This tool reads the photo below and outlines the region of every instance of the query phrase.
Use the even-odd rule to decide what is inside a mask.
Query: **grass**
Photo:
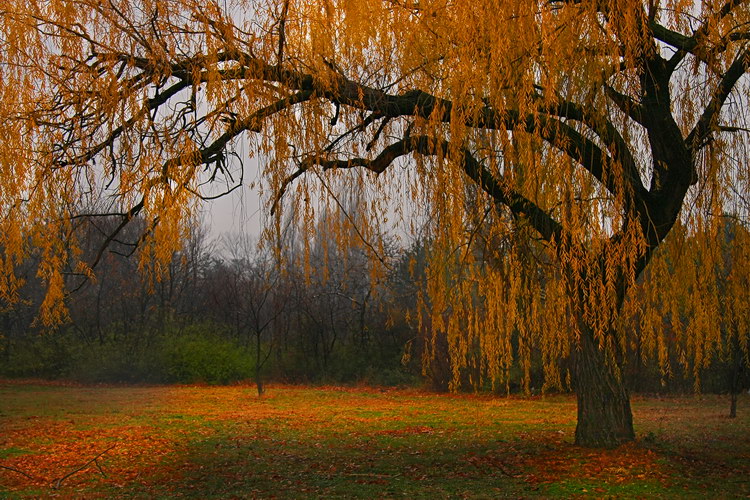
[[[259,399],[251,386],[215,387],[85,387],[0,381],[0,466],[0,496],[15,498],[37,497],[128,498],[320,498],[471,498],[566,497],[669,498],[740,497],[750,495],[750,396],[741,397],[738,419],[727,419],[728,400],[716,396],[655,398],[634,397],[633,405],[638,441],[613,451],[589,450],[571,445],[575,424],[575,400],[568,396],[515,398],[463,395],[438,395],[414,391],[270,386],[265,397]]]

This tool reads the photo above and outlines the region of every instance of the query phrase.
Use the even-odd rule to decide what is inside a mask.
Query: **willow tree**
[[[64,319],[65,272],[93,275],[97,261],[82,262],[71,238],[78,220],[107,212],[122,220],[101,249],[138,215],[149,222],[137,242],[145,258],[164,263],[189,231],[188,222],[201,201],[241,186],[247,157],[258,155],[261,181],[272,209],[302,216],[309,231],[320,204],[335,204],[342,189],[357,190],[358,213],[400,219],[426,217],[433,221],[431,273],[426,300],[431,329],[447,333],[453,367],[479,362],[483,376],[503,383],[514,352],[510,336],[518,334],[522,345],[516,354],[525,360],[532,342],[542,348],[548,384],[560,383],[569,375],[578,396],[577,443],[607,447],[634,438],[628,395],[619,373],[630,333],[619,327],[620,310],[629,290],[677,221],[700,225],[710,210],[682,210],[699,193],[716,209],[747,187],[745,104],[750,8],[743,0],[478,0],[471,3],[441,0],[6,0],[0,8],[0,237],[3,298],[13,301],[20,286],[13,269],[33,250],[41,256],[40,275],[49,286],[40,317],[49,323]],[[475,236],[473,225],[482,224],[494,265],[480,266],[476,252],[463,250]],[[377,258],[376,225],[361,223],[355,232]],[[522,251],[524,240],[543,250],[543,260]],[[529,267],[551,268],[544,280],[530,279]],[[558,359],[571,357],[573,370],[560,374]]]

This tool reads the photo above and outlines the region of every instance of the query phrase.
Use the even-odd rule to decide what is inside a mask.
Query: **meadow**
[[[737,419],[726,418],[729,403],[725,396],[633,397],[637,442],[612,450],[591,450],[572,445],[576,414],[574,396],[503,397],[484,395],[449,395],[410,390],[366,388],[270,386],[265,396],[259,399],[253,386],[153,386],[145,387],[81,386],[35,382],[0,381],[0,496],[12,498],[42,497],[87,498],[499,498],[574,497],[662,498],[730,498],[750,495],[750,396],[741,396]]]

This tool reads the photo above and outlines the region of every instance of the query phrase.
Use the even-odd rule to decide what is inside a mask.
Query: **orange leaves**
[[[7,384],[0,381],[0,397],[4,404],[0,418],[0,487],[20,496],[58,495],[69,497],[275,496],[424,496],[425,492],[453,496],[483,497],[490,492],[519,497],[581,494],[595,496],[678,496],[693,487],[691,476],[714,485],[716,492],[726,491],[728,476],[748,474],[750,420],[740,414],[733,422],[717,418],[716,400],[710,398],[657,400],[639,398],[634,401],[634,411],[648,439],[648,444],[631,444],[614,450],[592,451],[571,445],[575,415],[574,401],[571,397],[503,398],[360,388],[316,388],[271,386],[266,397],[258,398],[251,387],[213,387],[93,388]],[[70,474],[54,491],[57,480]]]
[[[112,419],[87,416],[76,424],[76,420],[57,421],[47,418],[33,418],[0,438],[0,448],[20,447],[24,452],[1,460],[3,464],[33,476],[30,481],[18,475],[12,483],[16,488],[31,486],[59,488],[63,484],[73,487],[93,480],[92,476],[101,475],[100,481],[111,484],[114,478],[121,481],[125,477],[137,475],[138,471],[131,472],[134,466],[143,465],[156,461],[174,451],[173,443],[169,439],[159,436],[157,431],[147,426],[116,425]],[[80,423],[87,427],[94,426],[94,429],[80,430]]]
[[[402,436],[420,434],[433,434],[435,430],[429,427],[421,426],[410,426],[404,428],[389,430],[378,431],[374,434],[378,435],[397,436]]]
[[[533,482],[552,483],[571,478],[582,480],[602,481],[606,484],[615,484],[634,481],[667,481],[673,471],[669,468],[657,463],[658,456],[652,451],[633,444],[628,444],[614,450],[606,450],[590,451],[568,445],[562,445],[564,448],[524,458],[523,465],[533,470],[528,479]]]

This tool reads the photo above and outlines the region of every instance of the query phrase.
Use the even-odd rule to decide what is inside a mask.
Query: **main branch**
[[[388,146],[374,159],[355,158],[347,160],[337,159],[327,159],[314,154],[302,161],[299,168],[283,181],[273,203],[272,210],[275,211],[289,184],[316,165],[326,169],[364,168],[378,174],[382,173],[398,158],[411,153],[416,153],[426,156],[443,156],[460,155],[451,159],[461,164],[465,173],[495,201],[507,207],[516,216],[527,220],[536,231],[548,242],[560,242],[568,239],[562,225],[536,204],[511,187],[505,179],[492,174],[482,163],[478,161],[467,147],[454,148],[446,141],[422,135],[406,137]]]

